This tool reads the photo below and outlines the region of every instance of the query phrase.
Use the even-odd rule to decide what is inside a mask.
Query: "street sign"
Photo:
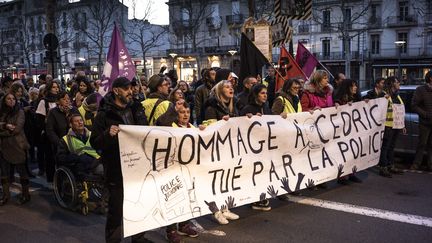
[[[57,49],[59,44],[58,38],[57,38],[55,34],[51,33],[49,33],[45,35],[43,39],[43,43],[46,49],[51,51]]]

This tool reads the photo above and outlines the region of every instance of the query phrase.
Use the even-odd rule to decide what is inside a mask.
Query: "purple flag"
[[[298,45],[296,57],[296,61],[298,64],[302,69],[307,78],[309,78],[313,71],[316,66],[317,66],[319,62],[314,55],[311,54],[307,49],[301,42],[298,42]]]
[[[109,49],[106,62],[104,66],[102,77],[102,82],[98,92],[103,96],[110,91],[113,80],[117,78],[122,76],[132,80],[136,73],[136,69],[133,62],[123,41],[121,37],[118,29],[117,24],[115,24]]]

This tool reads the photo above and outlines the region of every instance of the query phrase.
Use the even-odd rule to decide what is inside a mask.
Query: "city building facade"
[[[350,72],[346,76],[360,81],[361,88],[371,88],[371,81],[379,77],[397,76],[406,83],[415,83],[420,81],[424,78],[424,74],[432,68],[432,2],[427,0],[344,0],[340,1],[328,0],[313,0],[313,19],[305,21],[293,21],[294,35],[293,40],[295,48],[298,41],[302,42],[332,73],[345,72],[345,64],[350,63]],[[346,36],[347,48],[344,48],[344,36]],[[346,52],[349,52],[349,62],[347,60]]]
[[[114,22],[124,29],[126,25],[128,8],[116,0],[99,1],[83,0],[57,0],[54,10],[55,21],[54,28],[59,44],[54,57],[56,62],[55,71],[58,77],[69,78],[78,70],[82,70],[96,78],[105,60]],[[47,74],[47,53],[43,42],[44,36],[48,33],[46,16],[47,12],[46,5],[48,1],[28,0],[12,0],[14,1],[0,3],[0,55],[1,59],[0,66],[1,76],[7,75],[17,77],[24,75],[36,76],[43,73]]]

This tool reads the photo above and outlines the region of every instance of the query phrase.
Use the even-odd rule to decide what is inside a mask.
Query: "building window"
[[[371,54],[379,54],[380,52],[380,35],[376,34],[372,35],[371,36]]]
[[[322,40],[322,49],[323,57],[329,57],[330,55],[330,40],[328,39],[324,39],[326,40]]]
[[[232,15],[235,15],[240,14],[240,1],[236,0],[233,0],[231,6],[232,4]]]
[[[345,10],[344,21],[345,27],[343,28],[352,29],[351,16],[351,10],[350,8],[346,8]]]
[[[401,1],[403,2],[399,2],[399,20],[402,21],[406,21],[406,19],[408,15],[408,2],[406,1]]]
[[[330,15],[330,10],[324,10],[323,12],[323,16],[322,31],[329,31],[331,30]]]
[[[398,33],[398,41],[405,41],[405,44],[400,47],[397,48],[400,48],[400,53],[402,54],[406,54],[407,52],[408,40],[407,36],[409,35],[405,32],[402,32]]]

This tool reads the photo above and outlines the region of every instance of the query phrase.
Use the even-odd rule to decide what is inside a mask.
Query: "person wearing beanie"
[[[164,76],[160,74],[156,74],[151,77],[148,82],[148,87],[150,91],[148,98],[141,103],[144,108],[146,116],[150,125],[155,125],[157,119],[162,115],[167,112],[168,108],[169,108],[171,103],[168,101],[168,97],[169,93],[170,83]]]
[[[203,84],[201,85],[196,89],[194,101],[195,106],[194,108],[196,119],[198,125],[202,123],[204,119],[204,110],[203,108],[205,103],[208,99],[209,97],[210,91],[214,86],[216,83],[216,71],[212,68],[207,70],[204,74],[203,80]]]

